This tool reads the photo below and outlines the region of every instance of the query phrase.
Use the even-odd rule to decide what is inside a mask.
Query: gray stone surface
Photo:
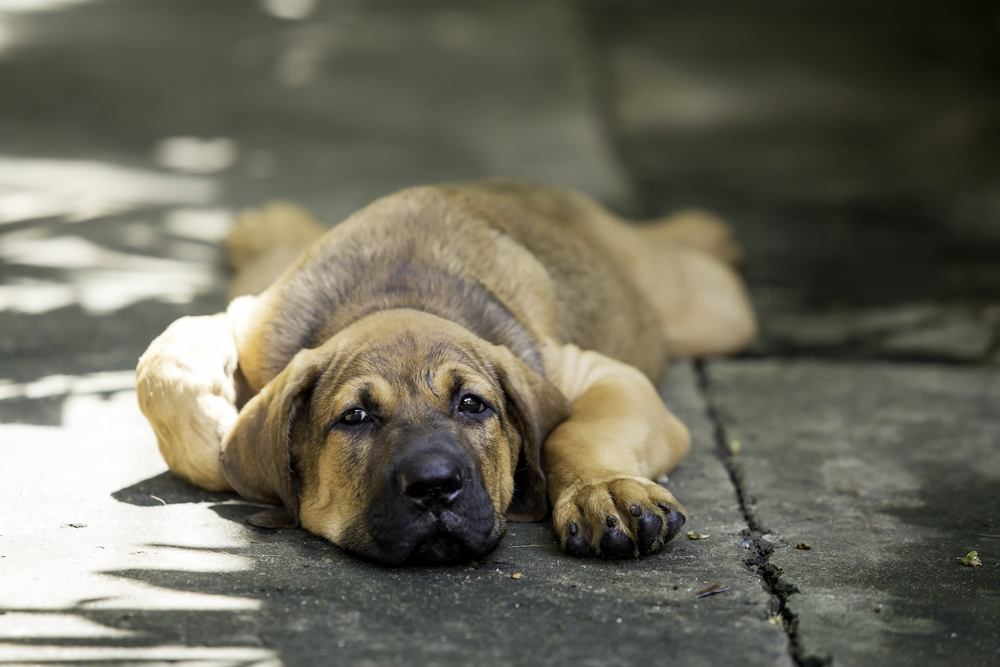
[[[1000,661],[1000,628],[996,621],[1000,603],[1000,449],[996,447],[1000,376],[995,371],[927,366],[848,365],[811,362],[762,361],[713,363],[709,369],[710,398],[718,410],[728,438],[742,443],[731,463],[739,475],[749,514],[774,548],[767,563],[778,568],[780,587],[794,587],[786,605],[798,624],[799,656],[806,661],[832,657],[836,665],[993,665]],[[983,559],[982,567],[965,567],[957,559],[976,549]],[[808,551],[795,548],[801,542],[812,547]]]
[[[134,407],[132,390],[67,396],[62,402],[59,426],[3,425],[5,464],[0,475],[5,494],[0,554],[5,584],[0,593],[0,659],[17,662],[201,660],[209,664],[320,664],[335,660],[356,664],[550,664],[597,665],[665,660],[681,665],[718,665],[737,655],[747,665],[791,665],[785,635],[767,620],[769,596],[746,566],[739,536],[744,524],[729,477],[714,452],[714,441],[689,366],[679,366],[665,392],[666,399],[694,430],[695,451],[674,476],[671,488],[694,509],[688,527],[712,536],[702,541],[677,540],[665,552],[649,560],[619,563],[579,560],[560,555],[548,524],[516,525],[497,551],[480,563],[438,568],[391,569],[365,563],[302,531],[269,532],[252,529],[242,521],[254,508],[228,495],[203,493],[165,473],[152,434]],[[717,581],[730,590],[698,600],[696,593]]]
[[[779,350],[785,355],[803,356],[813,354],[832,357],[865,355],[884,359],[917,360],[974,363],[988,361],[1000,338],[1000,307],[993,305],[976,306],[934,303],[910,303],[872,308],[833,309],[822,312],[803,312],[799,309],[788,309],[758,297],[757,305],[767,315],[761,323],[762,337],[756,348],[757,353]]]
[[[723,0],[653,12],[647,2],[591,2],[590,24],[604,59],[605,89],[613,91],[606,113],[616,121],[619,154],[651,214],[676,206],[698,205],[720,211],[733,222],[751,260],[747,266],[752,292],[764,315],[756,354],[981,362],[993,356],[998,338],[997,321],[979,314],[1000,301],[1000,88],[991,84],[1000,55],[993,1],[967,2],[960,13],[940,4],[925,2],[822,2],[807,9],[790,2],[745,3]],[[858,338],[876,312],[936,310],[915,332],[910,322]]]
[[[680,540],[656,559],[614,564],[561,557],[547,525],[516,525],[499,550],[478,565],[394,571],[360,561],[303,532],[261,533],[242,523],[251,508],[231,496],[203,493],[166,474],[151,433],[136,409],[131,368],[149,340],[178,315],[219,310],[226,278],[218,246],[233,209],[274,197],[296,198],[332,221],[373,197],[411,183],[502,174],[566,183],[618,204],[630,202],[630,186],[618,170],[590,96],[589,73],[569,3],[495,3],[472,10],[458,3],[319,6],[305,22],[278,20],[255,4],[112,2],[69,3],[52,11],[0,11],[0,89],[0,136],[0,438],[5,464],[0,470],[0,661],[9,662],[284,664],[597,664],[666,660],[683,665],[715,665],[737,652],[747,664],[790,665],[785,634],[766,620],[771,597],[745,563],[739,535],[744,525],[731,481],[719,462],[689,366],[678,367],[668,397],[696,432],[696,452],[674,476],[673,487],[693,511],[689,526],[712,536],[705,541]],[[695,593],[718,581],[729,590],[700,600]]]
[[[821,3],[807,12],[791,3],[681,5],[597,0],[538,2],[231,0],[21,0],[0,5],[0,508],[0,661],[17,663],[382,664],[819,664],[995,664],[1000,644],[993,621],[1000,613],[996,374],[980,364],[1000,361],[1000,147],[995,8],[984,0],[953,7],[929,3]],[[304,202],[331,223],[382,193],[411,184],[501,174],[571,185],[623,210],[653,215],[691,204],[712,207],[731,219],[748,251],[747,275],[762,317],[762,339],[750,355],[770,359],[706,364],[711,410],[691,366],[677,365],[664,396],[694,431],[695,449],[669,482],[693,514],[687,528],[711,535],[704,541],[679,540],[655,559],[615,564],[559,556],[547,525],[516,525],[500,549],[481,564],[393,571],[359,561],[300,531],[267,533],[243,524],[251,508],[232,496],[201,493],[167,474],[134,401],[132,367],[148,341],[176,316],[221,309],[226,275],[218,244],[235,209],[276,197]],[[955,558],[978,548],[985,565],[964,569]],[[700,600],[694,593],[717,581],[729,590]],[[848,365],[807,361],[809,357],[867,360]]]

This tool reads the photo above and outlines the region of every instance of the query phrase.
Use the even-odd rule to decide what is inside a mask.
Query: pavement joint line
[[[973,359],[957,359],[943,355],[899,354],[886,354],[878,351],[866,352],[850,345],[824,346],[805,346],[799,345],[770,350],[746,351],[741,354],[741,358],[751,360],[814,361],[819,362],[840,361],[863,362],[902,366],[929,365],[959,368],[980,368],[991,363],[993,356],[1000,353],[1000,332],[998,332],[996,342],[991,344],[980,357]]]
[[[706,415],[712,426],[716,447],[716,453],[728,473],[734,488],[741,513],[748,527],[742,531],[743,539],[742,545],[749,551],[745,564],[750,571],[760,578],[765,589],[771,597],[768,613],[768,618],[780,618],[778,625],[787,636],[789,655],[798,667],[824,667],[832,663],[832,655],[805,655],[799,635],[799,619],[788,605],[789,597],[800,591],[795,585],[783,578],[782,568],[769,562],[773,549],[772,543],[764,538],[770,534],[753,511],[744,489],[743,473],[730,447],[730,439],[720,411],[712,399],[712,389],[707,364],[704,360],[696,360],[694,364],[698,389],[705,404]]]

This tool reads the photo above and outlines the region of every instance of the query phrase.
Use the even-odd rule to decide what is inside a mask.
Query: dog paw
[[[567,489],[557,500],[553,512],[553,522],[563,551],[574,556],[596,556],[608,559],[635,558],[657,552],[679,532],[686,519],[686,512],[670,492],[650,480],[626,476],[616,476],[608,479],[582,482]]]

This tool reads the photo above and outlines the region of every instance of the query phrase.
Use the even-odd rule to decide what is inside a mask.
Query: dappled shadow
[[[209,506],[209,509],[218,516],[223,519],[247,526],[247,520],[250,516],[269,506],[264,506],[250,503],[243,501],[233,502],[220,503]],[[269,530],[267,529],[258,527],[256,530]]]
[[[236,498],[235,494],[210,492],[190,484],[171,472],[166,471],[155,476],[114,492],[111,496],[116,500],[134,505],[141,506],[167,505],[181,503],[194,503],[221,502]]]
[[[680,627],[648,622],[649,615],[666,618],[692,604],[688,594],[683,601],[669,599],[671,559],[669,555],[642,564],[583,562],[560,555],[547,525],[516,526],[499,550],[481,562],[439,567],[393,569],[362,561],[301,530],[246,532],[237,546],[211,548],[149,543],[144,549],[185,551],[195,564],[199,553],[207,559],[220,555],[241,557],[248,567],[223,571],[143,568],[108,570],[103,575],[159,590],[178,592],[198,598],[239,602],[233,609],[116,606],[113,601],[97,599],[58,610],[6,609],[7,614],[51,616],[82,621],[95,630],[90,636],[26,635],[4,641],[26,647],[71,647],[85,655],[87,649],[138,658],[145,654],[213,658],[213,651],[238,649],[256,652],[224,664],[279,658],[284,664],[329,663],[412,664],[416,649],[423,659],[452,664],[491,664],[501,656],[509,663],[528,663],[537,658],[537,646],[546,645],[564,661],[636,659],[650,651],[672,651],[683,640]],[[617,635],[634,640],[625,647],[607,639]],[[525,581],[510,578],[513,571],[526,571]],[[623,597],[623,581],[632,579],[630,593]],[[552,642],[553,636],[565,636],[568,641]]]

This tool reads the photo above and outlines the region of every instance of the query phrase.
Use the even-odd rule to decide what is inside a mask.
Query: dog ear
[[[530,522],[543,520],[548,512],[546,481],[542,460],[542,451],[545,440],[553,429],[571,415],[568,401],[554,385],[505,348],[501,348],[500,363],[496,364],[507,403],[507,409],[521,436],[522,444],[514,476],[514,496],[508,511],[508,517],[514,521]]]
[[[290,526],[298,525],[298,481],[295,473],[293,443],[297,417],[301,417],[320,373],[326,365],[317,350],[303,350],[295,356],[289,364],[242,408],[235,424],[224,439],[221,457],[223,474],[232,487],[242,496],[250,500],[283,504],[288,520],[278,520],[278,515],[269,510],[267,516],[267,527]],[[249,521],[254,525],[260,525],[255,521]]]

